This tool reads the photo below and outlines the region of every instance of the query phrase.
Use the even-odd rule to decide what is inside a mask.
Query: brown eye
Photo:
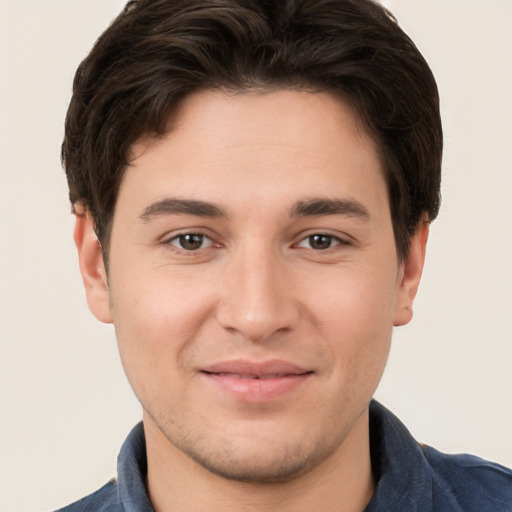
[[[333,238],[332,236],[319,234],[308,237],[309,244],[312,249],[319,250],[324,250],[329,248],[332,246]]]
[[[202,248],[206,245],[209,240],[205,235],[194,233],[187,233],[175,237],[168,243],[186,251],[194,251]]]
[[[300,242],[297,246],[318,251],[326,250],[343,243],[343,241],[336,237],[331,235],[324,234],[318,233],[319,234],[314,234],[307,237]]]

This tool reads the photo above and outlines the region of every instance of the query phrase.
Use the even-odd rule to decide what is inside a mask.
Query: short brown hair
[[[132,0],[103,34],[77,70],[67,117],[62,152],[72,203],[90,211],[106,257],[116,197],[132,144],[145,135],[161,136],[166,132],[169,119],[179,102],[193,92],[211,88],[238,92],[282,88],[329,92],[341,97],[355,108],[366,128],[378,145],[387,180],[397,252],[401,259],[407,255],[410,238],[423,220],[432,221],[439,211],[442,133],[437,86],[430,68],[412,41],[399,27],[391,14],[373,0]]]

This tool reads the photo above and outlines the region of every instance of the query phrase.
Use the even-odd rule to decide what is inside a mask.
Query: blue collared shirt
[[[370,431],[372,466],[377,484],[375,494],[364,512],[512,512],[512,471],[504,467],[470,455],[445,455],[432,448],[418,444],[400,421],[375,400],[370,405]],[[127,437],[118,458],[118,477],[91,495],[57,512],[154,512],[145,487],[147,468],[145,440],[142,424],[138,424]]]

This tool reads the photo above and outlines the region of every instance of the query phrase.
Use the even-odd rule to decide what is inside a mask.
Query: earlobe
[[[112,323],[112,318],[109,297],[107,275],[103,258],[101,247],[93,227],[93,219],[86,213],[77,213],[75,216],[74,240],[78,251],[79,265],[84,285],[89,308],[96,318],[102,322],[107,323]]]
[[[426,248],[429,231],[429,222],[424,222],[418,228],[416,232],[410,241],[409,251],[401,266],[395,307],[394,326],[400,326],[409,323],[413,315],[413,304],[419,285],[424,265]]]

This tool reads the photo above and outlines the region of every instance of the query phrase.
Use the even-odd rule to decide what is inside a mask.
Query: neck
[[[156,512],[195,512],[207,510],[211,512],[259,512],[274,511],[313,512],[326,510],[340,512],[363,512],[374,492],[374,481],[371,469],[369,442],[368,411],[359,420],[343,442],[333,454],[306,473],[286,482],[272,483],[249,483],[227,480],[208,471],[170,443],[151,419],[144,417],[148,462],[148,489],[151,501]]]

